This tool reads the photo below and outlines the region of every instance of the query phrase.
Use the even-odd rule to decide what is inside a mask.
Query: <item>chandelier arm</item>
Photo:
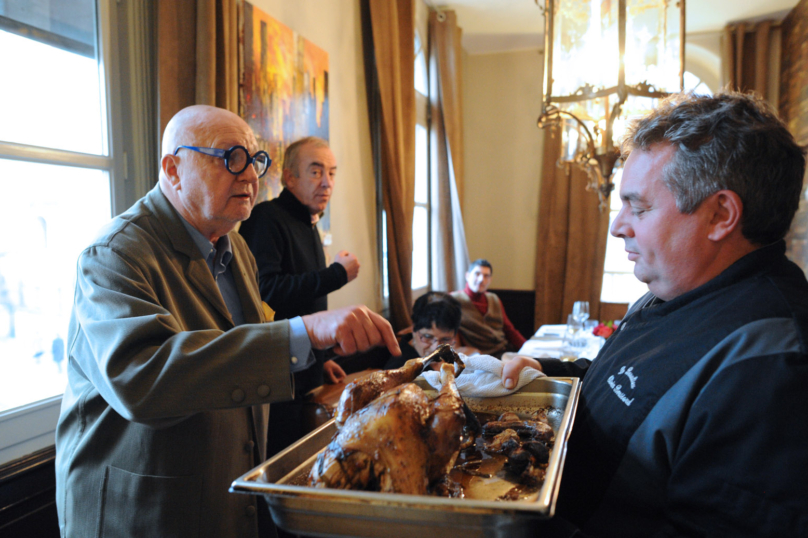
[[[565,115],[575,121],[583,131],[586,139],[588,151],[580,157],[588,161],[589,159],[594,157],[595,153],[595,147],[594,138],[591,132],[582,120],[570,112],[559,109],[554,106],[550,105],[545,107],[545,110],[539,118],[537,124],[540,129],[550,125],[557,124],[559,120],[558,116]]]

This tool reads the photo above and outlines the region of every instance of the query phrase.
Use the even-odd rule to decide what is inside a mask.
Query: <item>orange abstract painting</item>
[[[261,181],[257,203],[276,197],[281,189],[280,181],[284,151],[289,144],[304,136],[316,136],[329,140],[328,79],[328,53],[248,2],[244,2],[241,11],[241,57],[243,61],[240,101],[240,113],[255,132],[260,147],[269,153],[273,164]]]

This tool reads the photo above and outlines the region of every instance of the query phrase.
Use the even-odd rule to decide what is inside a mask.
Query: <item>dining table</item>
[[[592,334],[592,329],[580,330],[574,337],[579,345],[573,346],[567,335],[567,326],[563,324],[549,324],[540,326],[536,332],[521,347],[517,354],[537,358],[556,358],[564,360],[574,360],[578,358],[595,359],[605,342],[605,338]]]

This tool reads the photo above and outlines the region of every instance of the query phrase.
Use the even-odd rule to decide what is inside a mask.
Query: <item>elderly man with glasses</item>
[[[361,305],[268,324],[258,288],[256,263],[234,226],[251,215],[259,179],[271,164],[246,123],[236,115],[215,107],[195,106],[181,110],[166,126],[158,185],[125,213],[115,218],[80,255],[68,348],[68,381],[56,434],[57,505],[62,536],[157,536],[258,537],[262,510],[256,498],[228,493],[231,481],[265,459],[269,403],[292,398],[292,373],[307,367],[311,349],[333,348],[337,354],[348,354],[384,343],[394,353],[399,351],[391,326],[381,317]],[[271,535],[272,527],[263,527],[264,535]]]

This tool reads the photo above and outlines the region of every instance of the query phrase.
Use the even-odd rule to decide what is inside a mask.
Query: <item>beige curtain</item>
[[[237,0],[164,0],[158,3],[158,70],[160,135],[171,117],[182,108],[195,104],[206,104],[218,106],[238,113],[238,55]],[[196,25],[189,25],[187,21],[195,21]]]
[[[763,21],[756,23],[742,23],[728,25],[724,30],[722,49],[723,57],[721,62],[723,71],[724,83],[732,89],[742,91],[753,91],[765,99],[771,100],[776,106],[778,95],[769,96],[769,70],[771,59],[770,50],[773,27],[771,21]],[[772,70],[771,75],[778,76],[778,70]]]
[[[457,26],[455,11],[431,11],[429,21],[429,34],[430,104],[432,114],[431,131],[433,194],[434,214],[437,218],[433,228],[433,253],[432,282],[434,289],[449,291],[461,288],[469,261],[461,210],[463,175],[462,77],[462,64],[460,39],[462,32]]]
[[[556,127],[546,131],[540,198],[537,257],[535,278],[536,286],[535,327],[547,324],[565,323],[575,301],[589,300],[591,312],[599,312],[609,214],[608,210],[599,211],[597,194],[586,190],[586,173],[574,166],[557,166],[561,145],[560,131]]]
[[[412,265],[412,225],[414,205],[415,122],[414,55],[414,0],[369,0],[373,42],[381,105],[381,142],[382,196],[387,218],[388,264],[391,321],[395,329],[399,330],[411,325],[410,312],[412,301],[411,279]]]

